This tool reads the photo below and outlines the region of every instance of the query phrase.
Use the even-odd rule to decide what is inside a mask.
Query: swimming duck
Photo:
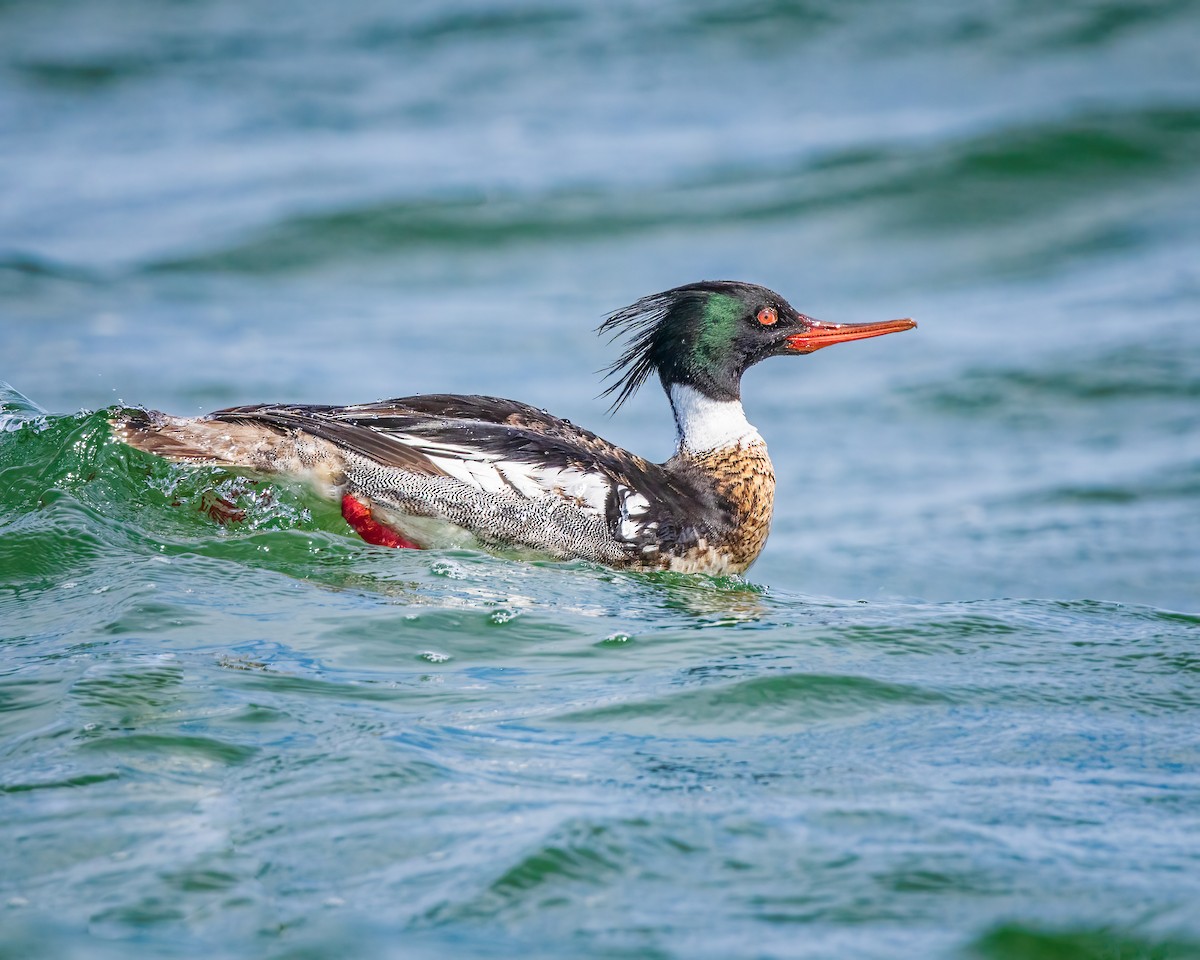
[[[772,356],[809,354],[828,345],[913,329],[912,319],[860,324],[825,323],[798,312],[780,295],[762,286],[732,281],[702,281],[651,295],[609,315],[598,331],[625,338],[624,352],[607,370],[614,411],[656,372],[670,401],[678,437],[676,453],[663,464],[652,463],[544,410],[506,399],[469,395],[422,395],[354,405],[261,404],[228,408],[197,418],[177,418],[153,411],[126,411],[113,423],[116,436],[127,444],[174,461],[305,477],[340,505],[346,522],[367,542],[392,547],[476,546],[635,569],[728,574],[746,571],[764,547],[772,518],[775,478],[764,440],[745,417],[740,398],[741,375],[753,364]]]

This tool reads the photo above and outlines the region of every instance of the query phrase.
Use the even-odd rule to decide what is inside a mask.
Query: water
[[[429,957],[1200,957],[1200,444],[1200,87],[1195,70],[1196,3],[728,3],[261,3],[0,3],[0,379],[0,685],[0,956]],[[781,484],[771,541],[745,580],[620,574],[579,564],[522,563],[466,552],[381,551],[350,537],[336,510],[289,484],[173,467],[108,440],[104,409],[128,402],[184,413],[261,400],[344,402],[430,391],[486,392],[537,403],[660,460],[670,453],[669,415],[654,389],[606,421],[595,372],[614,355],[591,331],[607,311],[653,291],[707,276],[764,282],[816,317],[853,322],[913,315],[919,331],[756,367],[745,379],[746,411],[769,442]],[[215,497],[236,501],[242,519],[218,523]]]

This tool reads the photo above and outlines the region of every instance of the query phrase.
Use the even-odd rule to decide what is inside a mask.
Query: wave
[[[756,0],[750,3],[692,7],[677,28],[693,35],[718,35],[723,39],[759,44],[798,44],[840,29],[862,48],[894,52],[899,45],[919,43],[933,49],[969,46],[996,54],[1044,53],[1058,51],[1068,54],[1079,49],[1105,47],[1138,32],[1179,21],[1186,24],[1195,8],[1186,0],[1149,4],[1064,4],[1051,15],[1029,16],[1029,10],[1016,2],[984,5],[923,5],[898,4],[886,6],[838,3],[833,0]]]
[[[519,616],[541,587],[555,592],[561,612],[590,619],[617,614],[646,623],[677,616],[692,626],[725,626],[751,620],[761,613],[762,590],[735,578],[698,578],[675,574],[636,576],[584,564],[547,561],[518,563],[476,551],[381,551],[362,542],[347,527],[338,508],[299,481],[251,476],[220,468],[177,465],[126,446],[112,438],[109,421],[119,408],[61,416],[49,415],[9,386],[0,383],[0,585],[21,593],[61,582],[122,581],[133,566],[145,573],[161,564],[176,567],[174,575],[236,587],[244,575],[279,575],[336,590],[351,590],[422,608],[444,607],[450,622],[441,623],[436,610],[423,613],[431,647],[445,652],[419,656],[423,663],[452,659],[461,652],[443,641],[466,610],[484,631],[516,629],[528,637],[563,636],[560,623],[542,623]],[[168,615],[162,610],[137,608],[108,615],[107,628],[113,634],[142,631]],[[589,656],[595,643],[612,645],[612,629],[580,636]],[[171,609],[169,620],[185,627],[191,618]],[[339,640],[341,626],[331,629],[331,643]],[[360,622],[346,628],[362,631]]]
[[[80,266],[67,263],[35,252],[20,250],[0,251],[0,291],[28,282],[47,279],[89,283],[97,282],[101,279],[94,271]]]
[[[989,414],[1016,417],[1031,409],[1052,409],[1060,412],[1070,407],[1157,400],[1187,402],[1200,397],[1200,376],[1194,361],[1189,353],[1152,344],[1077,354],[1067,363],[1057,358],[1054,366],[1015,368],[980,368],[964,370],[949,382],[936,382],[907,388],[907,394],[921,404],[941,412],[974,418]]]
[[[887,711],[943,702],[946,698],[933,690],[857,676],[835,676],[808,674],[759,676],[730,683],[712,683],[697,687],[686,687],[659,698],[575,711],[560,717],[559,721],[597,725],[605,729],[639,733],[675,731],[721,737],[754,730],[774,733],[834,721],[878,715]]]
[[[1125,928],[1103,925],[1055,929],[1036,923],[1007,922],[978,937],[971,945],[968,954],[983,960],[1025,960],[1032,957],[1054,957],[1063,960],[1090,960],[1101,957],[1120,957],[1137,958],[1168,957],[1186,960],[1200,958],[1200,942],[1186,937],[1153,936],[1135,927]]]
[[[1129,235],[1127,201],[1143,196],[1143,189],[1160,190],[1200,172],[1200,106],[1173,105],[1093,113],[986,131],[950,141],[864,145],[807,156],[778,165],[703,169],[665,182],[636,185],[593,183],[538,192],[469,191],[432,197],[412,197],[288,215],[229,244],[146,263],[146,272],[223,272],[265,274],[302,270],[325,264],[386,257],[412,249],[438,248],[493,251],[501,246],[600,241],[665,230],[728,229],[743,225],[850,216],[860,218],[862,230],[899,236],[986,234],[999,228],[1017,227],[1017,254],[1044,257],[1102,254],[1142,238]],[[1097,220],[1095,211],[1113,199],[1119,209]],[[1082,225],[1063,214],[1082,209],[1087,221]]]
[[[1035,16],[1018,0],[996,3],[987,7],[904,3],[884,7],[819,0],[756,0],[750,3],[663,4],[612,17],[587,4],[498,6],[487,9],[400,8],[383,11],[372,5],[327,10],[308,5],[288,32],[266,29],[257,19],[229,17],[219,24],[198,19],[188,31],[179,29],[179,16],[138,8],[141,31],[122,33],[120,43],[64,52],[60,44],[14,57],[14,71],[26,84],[59,92],[85,92],[161,76],[191,66],[226,70],[247,62],[295,55],[296,42],[317,35],[331,54],[352,55],[381,50],[409,53],[451,52],[462,46],[550,41],[543,50],[575,58],[603,50],[658,57],[663,42],[685,42],[702,50],[733,45],[751,49],[800,49],[833,36],[856,54],[891,54],[918,45],[930,52],[968,48],[998,57],[1064,55],[1111,46],[1139,32],[1191,28],[1195,7],[1184,0],[1153,3],[1073,4]],[[104,5],[110,21],[119,22],[126,3],[117,0]],[[98,27],[94,19],[67,20],[68,27]]]

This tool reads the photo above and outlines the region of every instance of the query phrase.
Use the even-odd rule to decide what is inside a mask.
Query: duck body
[[[175,461],[302,477],[340,504],[348,524],[369,542],[398,547],[478,546],[493,551],[589,561],[617,568],[732,574],[747,570],[765,545],[773,511],[775,476],[764,441],[743,415],[739,387],[742,368],[762,358],[745,352],[738,340],[760,346],[763,333],[784,333],[782,352],[802,352],[796,338],[814,329],[847,331],[852,325],[825,325],[799,314],[768,289],[729,281],[710,281],[656,294],[611,315],[601,329],[632,334],[624,355],[612,367],[617,407],[653,372],[658,372],[676,417],[677,452],[662,465],[645,460],[564,419],[518,401],[475,395],[421,395],[346,406],[263,404],[229,408],[198,418],[179,418],[148,411],[131,411],[113,422],[115,435],[125,443]],[[852,326],[859,338],[914,326],[910,320]],[[800,333],[792,316],[809,322]]]
[[[765,446],[757,434],[699,455],[684,448],[663,465],[647,461],[572,423],[520,402],[481,396],[424,395],[349,406],[261,405],[234,407],[191,420],[152,413],[130,417],[116,427],[120,440],[179,462],[228,466],[263,473],[304,477],[328,497],[341,501],[346,520],[368,540],[391,546],[437,547],[470,546],[641,569],[737,573],[748,567],[765,542],[773,507],[774,476]]]

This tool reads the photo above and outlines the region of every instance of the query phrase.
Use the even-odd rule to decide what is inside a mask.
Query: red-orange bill
[[[917,326],[916,322],[908,318],[871,323],[831,323],[805,318],[810,328],[803,333],[787,337],[785,341],[790,352],[807,354],[832,344],[873,337],[910,330]]]

